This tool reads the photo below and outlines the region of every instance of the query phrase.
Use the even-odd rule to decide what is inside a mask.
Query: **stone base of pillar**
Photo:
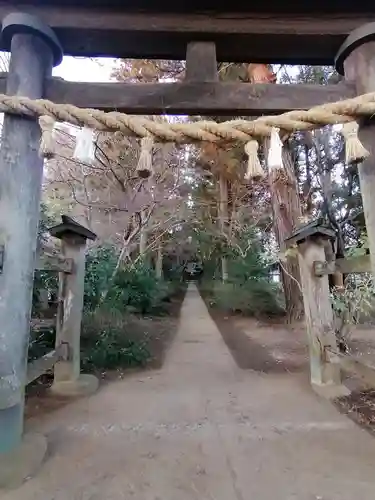
[[[19,487],[23,482],[36,474],[44,460],[47,450],[47,441],[46,437],[40,434],[30,434],[24,434],[21,444],[14,450],[4,454],[0,454],[0,491],[13,489]]]
[[[51,393],[59,396],[70,397],[75,397],[93,394],[97,391],[99,386],[99,382],[98,378],[93,375],[89,374],[81,374],[78,380],[72,381],[57,381],[53,383],[50,389]]]
[[[341,384],[324,384],[320,385],[312,383],[311,386],[315,393],[321,397],[329,400],[333,400],[340,397],[348,396],[351,392],[347,387]]]

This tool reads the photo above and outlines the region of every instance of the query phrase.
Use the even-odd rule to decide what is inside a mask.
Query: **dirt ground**
[[[357,378],[346,373],[345,383],[352,392],[349,396],[341,398],[335,401],[337,408],[358,424],[375,436],[375,389],[367,387]],[[367,326],[358,326],[352,330],[348,344],[350,354],[367,363],[375,367],[375,325],[369,325]]]
[[[240,315],[230,315],[211,308],[209,311],[233,356],[238,366],[243,369],[253,370],[264,373],[304,373],[308,378],[309,370],[309,364],[306,340],[306,330],[303,322],[292,326],[286,325],[283,318],[264,321],[244,317]],[[350,395],[338,399],[334,401],[336,408],[355,422],[375,436],[375,390],[366,388],[360,380],[348,373],[344,373],[344,384],[352,391]],[[348,346],[351,354],[375,367],[375,326],[369,325],[367,326],[359,326],[352,329]]]
[[[282,325],[264,325],[237,318],[230,339],[228,331],[226,343],[208,313],[195,287],[191,285],[182,308],[178,331],[162,369],[137,373],[104,385],[91,397],[83,398],[49,414],[29,419],[28,429],[48,436],[49,454],[39,473],[15,491],[7,492],[1,498],[5,500],[128,500],[133,497],[142,500],[268,500],[272,499],[289,500],[373,500],[375,443],[365,432],[337,411],[331,403],[315,394],[310,387],[302,334],[296,341]],[[244,364],[245,356],[235,355],[234,344],[240,349],[264,354],[264,364]]]
[[[227,346],[230,350],[238,366],[243,369],[249,369],[264,373],[276,373],[304,371],[308,370],[308,360],[303,325],[298,325],[292,328],[285,325],[283,319],[264,322],[256,319],[235,315],[230,316],[214,309],[210,309],[209,311],[220,331]]]
[[[309,369],[305,326],[303,322],[291,326],[285,324],[284,318],[268,319],[263,321],[238,315],[231,315],[209,307],[209,312],[239,368],[268,374],[300,373],[308,377]],[[164,362],[165,356],[177,330],[180,310],[184,293],[173,298],[168,308],[168,315],[148,319],[151,334],[149,347],[152,357],[145,368],[132,368],[98,374],[104,384],[122,379],[145,369],[160,369]],[[349,374],[345,374],[344,382],[352,392],[349,396],[340,398],[334,402],[338,410],[375,435],[375,390],[364,387],[360,381]],[[49,396],[48,389],[52,381],[51,375],[46,375],[28,389],[26,404],[26,419],[32,418],[41,414],[50,413],[70,403],[72,399],[67,399]],[[352,330],[349,345],[350,353],[375,366],[375,327],[370,325],[358,327]]]

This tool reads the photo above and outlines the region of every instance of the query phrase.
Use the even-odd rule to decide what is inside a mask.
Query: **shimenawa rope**
[[[43,117],[40,123],[43,129],[43,137],[42,146],[47,144],[45,152],[51,153],[51,140],[47,136],[47,131],[43,126],[44,120],[51,136],[51,121],[43,118],[48,117],[60,122],[68,122],[75,125],[82,126],[103,131],[121,132],[125,135],[131,135],[141,137],[151,137],[155,140],[166,142],[188,143],[197,141],[220,142],[248,142],[260,138],[270,137],[273,128],[278,128],[285,133],[310,130],[326,125],[352,123],[358,118],[365,116],[372,116],[375,112],[375,93],[370,93],[358,97],[314,107],[309,110],[295,110],[276,116],[266,116],[251,120],[234,120],[218,123],[211,121],[200,121],[189,123],[163,123],[137,116],[132,116],[116,112],[107,113],[94,109],[86,109],[67,104],[58,104],[43,99],[37,100],[0,94],[0,112],[4,112],[35,117]],[[348,138],[358,141],[358,137],[354,131]],[[362,146],[361,157],[365,154]]]

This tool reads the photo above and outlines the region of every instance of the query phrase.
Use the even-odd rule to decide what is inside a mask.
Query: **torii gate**
[[[279,3],[275,0],[255,6],[234,7],[227,11],[218,10],[217,3],[210,0],[190,1],[188,9],[178,2],[143,0],[134,6],[113,0],[81,1],[75,2],[46,0],[31,4],[3,0],[0,4],[0,15],[3,21],[1,48],[12,53],[9,74],[0,76],[0,92],[34,99],[44,97],[56,102],[136,114],[176,113],[211,115],[249,115],[274,114],[336,101],[375,90],[375,21],[375,4],[371,2],[331,1],[322,0]],[[26,360],[43,161],[38,155],[40,129],[34,120],[7,114],[4,119],[0,153],[0,244],[3,248],[0,261],[0,463],[22,458],[24,469],[19,473],[25,477],[32,468],[28,461],[41,459],[28,438],[23,438],[23,413]],[[72,83],[51,77],[52,67],[60,64],[63,54],[79,56],[103,56],[144,58],[187,59],[186,79],[183,83],[133,84],[110,83],[100,84]],[[218,82],[216,60],[232,62],[331,64],[335,61],[336,69],[347,78],[344,83],[322,87],[311,85],[258,85]],[[374,125],[369,121],[362,124],[362,139],[371,155],[359,168],[367,228],[371,245],[371,253],[375,256],[375,164]],[[335,383],[335,375],[319,366],[316,376],[324,384]],[[324,329],[330,318],[321,317],[320,327]]]

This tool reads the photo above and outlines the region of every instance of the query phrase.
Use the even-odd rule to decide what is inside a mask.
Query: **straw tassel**
[[[246,180],[255,179],[261,179],[265,177],[264,169],[262,168],[259,160],[258,153],[259,146],[258,142],[254,139],[246,143],[244,147],[244,150],[248,157],[247,172],[246,170],[245,178]]]
[[[73,157],[77,160],[83,163],[90,164],[94,161],[95,157],[94,142],[94,130],[87,127],[83,127],[77,134],[76,139],[76,143],[74,152]]]
[[[41,129],[41,141],[39,150],[39,154],[42,158],[49,159],[53,158],[55,154],[55,141],[54,136],[55,120],[48,116],[40,116],[39,121],[39,125]]]
[[[369,156],[369,153],[365,147],[364,147],[359,139],[358,134],[359,125],[356,121],[352,121],[354,122],[345,123],[342,128],[342,134],[345,140],[345,151],[346,163],[349,164],[357,163],[362,161]]]
[[[284,169],[282,157],[282,152],[283,144],[280,138],[279,132],[279,128],[273,127],[271,131],[268,154],[267,163],[269,171],[276,170],[282,170]]]
[[[153,172],[152,161],[152,155],[154,143],[154,139],[150,136],[142,137],[141,144],[141,150],[136,171],[137,175],[141,178],[145,179],[151,176]]]

